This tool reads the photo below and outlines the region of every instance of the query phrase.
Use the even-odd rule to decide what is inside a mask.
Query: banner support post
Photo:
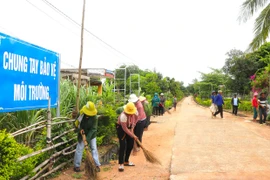
[[[61,56],[59,53],[59,61],[58,76],[58,96],[57,105],[57,109],[56,116],[59,117],[60,117],[60,82],[61,76],[60,78],[61,74],[60,76],[61,70]]]

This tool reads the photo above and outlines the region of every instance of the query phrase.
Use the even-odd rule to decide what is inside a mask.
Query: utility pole
[[[83,0],[83,7],[82,14],[81,31],[81,39],[80,56],[79,62],[78,77],[77,87],[76,104],[76,111],[79,112],[79,107],[80,109],[79,105],[80,95],[81,77],[81,68],[82,64],[83,50],[83,44],[84,30],[84,26],[85,10],[85,1],[87,0]]]

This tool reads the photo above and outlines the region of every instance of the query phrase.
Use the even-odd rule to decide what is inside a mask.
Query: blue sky
[[[122,64],[132,65],[133,64],[137,65],[142,69],[155,69],[162,74],[183,82],[187,85],[194,79],[200,77],[198,71],[206,72],[210,71],[209,67],[220,68],[224,65],[226,52],[234,48],[245,51],[253,37],[253,26],[254,18],[246,23],[239,23],[237,19],[243,0],[228,0],[224,1],[216,0],[195,0],[191,1],[169,0],[138,0],[134,1],[128,0],[100,0],[96,1],[87,1],[86,6],[85,28],[120,52],[115,51],[87,32],[85,32],[84,45],[83,68],[105,68],[113,70]],[[0,32],[8,34],[32,43],[57,52],[61,53],[61,67],[65,68],[74,67],[78,67],[79,61],[80,39],[80,27],[59,14],[41,0],[1,0],[0,22]],[[77,22],[81,23],[82,0],[47,0]]]

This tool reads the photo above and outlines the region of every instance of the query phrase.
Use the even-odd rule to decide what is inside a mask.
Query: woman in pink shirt
[[[132,162],[128,161],[134,144],[134,140],[138,139],[136,135],[132,132],[135,126],[135,120],[134,116],[137,112],[137,110],[134,104],[133,103],[129,103],[124,107],[124,111],[119,115],[117,125],[116,123],[117,134],[119,141],[120,146],[119,153],[119,166],[118,170],[121,172],[124,171],[124,166],[135,166]]]
[[[136,122],[136,125],[134,131],[135,135],[137,136],[140,141],[141,142],[142,142],[142,138],[145,125],[146,121],[146,116],[143,105],[142,104],[138,97],[134,94],[131,94],[128,101],[134,103],[137,109],[138,114]],[[139,151],[139,145],[137,144],[138,149],[137,147],[136,151]]]
[[[253,121],[257,122],[256,121],[257,117],[258,103],[258,98],[257,100],[258,93],[256,92],[255,91],[254,96],[252,100],[253,112],[254,113],[253,116]]]

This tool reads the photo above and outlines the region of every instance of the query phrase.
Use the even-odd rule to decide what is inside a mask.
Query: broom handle
[[[136,141],[143,150],[144,148],[142,144],[139,140],[140,139],[136,139]]]
[[[87,147],[88,144],[86,138],[84,131],[85,130],[81,130],[80,132],[82,136],[83,140],[85,146]]]

